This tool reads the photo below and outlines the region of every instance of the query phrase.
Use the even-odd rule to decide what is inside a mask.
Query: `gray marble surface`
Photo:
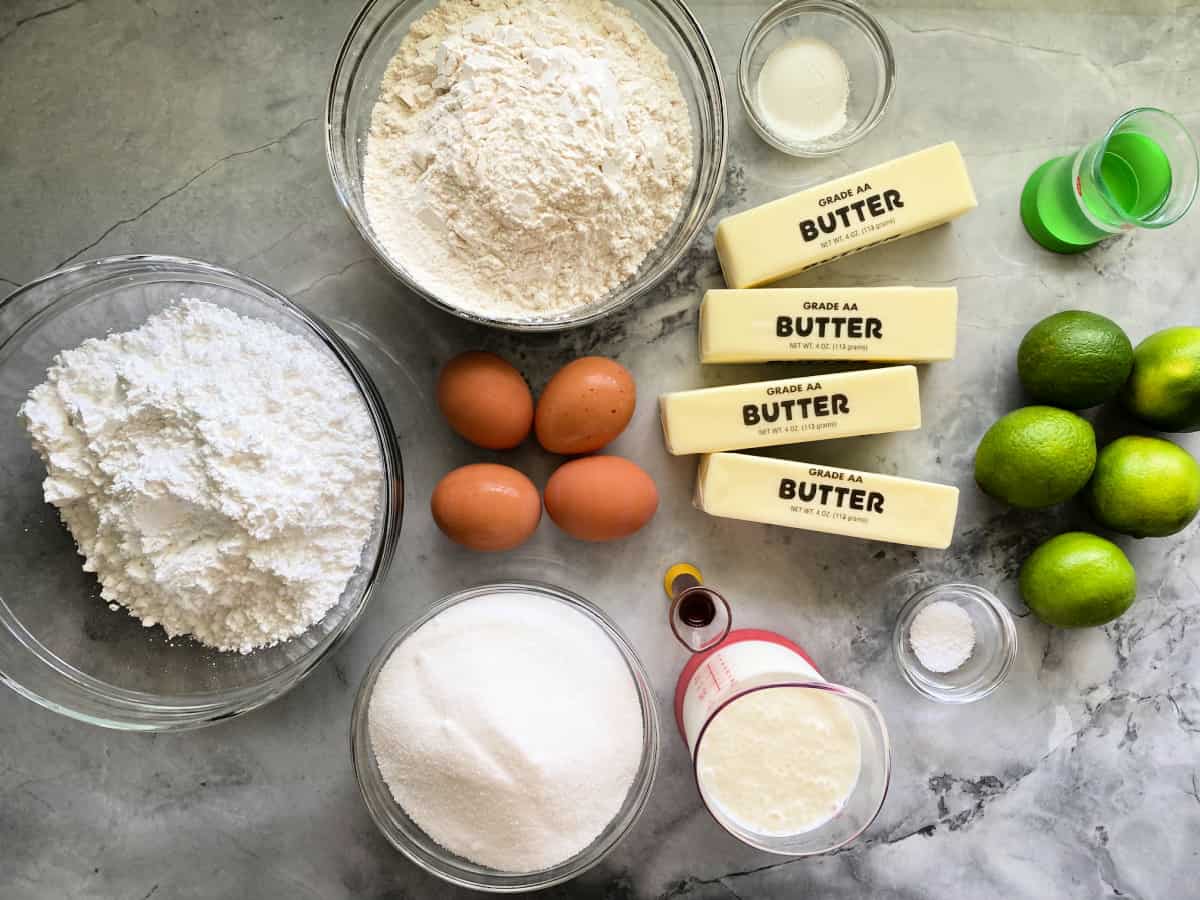
[[[413,867],[377,834],[355,790],[348,753],[347,725],[355,686],[384,638],[445,592],[505,575],[533,575],[580,591],[610,611],[642,653],[662,705],[666,739],[659,777],[646,813],[624,843],[597,869],[548,896],[586,898],[886,897],[891,898],[1182,898],[1200,893],[1199,559],[1196,526],[1168,540],[1125,542],[1141,576],[1140,600],[1124,618],[1103,630],[1055,631],[1022,617],[1016,670],[998,694],[966,709],[937,707],[901,684],[887,642],[895,610],[914,582],[948,575],[980,583],[1015,603],[1015,568],[1037,541],[1087,517],[1073,505],[1048,514],[1017,514],[980,496],[971,483],[972,448],[990,420],[1020,403],[1014,348],[1028,325],[1053,310],[1079,305],[1116,317],[1136,340],[1166,325],[1196,322],[1200,212],[1162,233],[1138,233],[1072,259],[1047,255],[1024,236],[1016,211],[1021,180],[1041,160],[1096,136],[1116,114],[1133,105],[1162,105],[1200,132],[1200,7],[1171,1],[871,2],[894,44],[900,73],[894,103],[879,128],[860,145],[828,161],[794,161],[763,146],[733,103],[731,164],[719,215],[948,138],[962,145],[981,207],[950,227],[842,260],[806,275],[803,284],[957,284],[962,299],[959,359],[922,373],[926,427],[919,433],[809,445],[811,459],[954,483],[964,491],[957,540],[950,552],[925,552],[707,518],[688,505],[694,461],[663,452],[652,400],[659,391],[741,379],[762,370],[700,370],[694,348],[694,315],[701,290],[720,282],[708,232],[665,285],[639,306],[588,330],[528,339],[468,327],[409,296],[375,261],[339,209],[324,167],[321,115],[327,77],[358,0],[6,0],[0,7],[0,293],[66,261],[139,250],[193,255],[259,276],[331,322],[354,344],[386,395],[402,439],[408,510],[397,559],[385,588],[350,641],[297,690],[266,709],[200,732],[153,737],[90,729],[0,691],[0,898],[435,898],[463,896]],[[795,862],[754,852],[725,835],[702,810],[666,710],[683,654],[667,634],[658,582],[664,564],[692,558],[734,599],[740,624],[771,626],[804,642],[830,678],[863,689],[881,702],[895,741],[894,786],[879,820],[858,845],[830,857]],[[529,546],[503,558],[458,551],[436,533],[426,511],[433,482],[449,468],[481,457],[447,432],[430,396],[437,366],[457,350],[480,345],[512,356],[538,385],[561,363],[583,351],[615,355],[637,374],[642,399],[633,424],[614,449],[637,460],[657,478],[664,502],[655,521],[640,537],[601,550],[572,542],[546,522]],[[694,3],[731,80],[745,30],[764,2]],[[526,447],[513,457],[540,482],[552,461]],[[1100,414],[1102,436],[1127,426],[1117,414]]]

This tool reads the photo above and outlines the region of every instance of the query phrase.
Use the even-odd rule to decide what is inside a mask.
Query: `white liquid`
[[[841,811],[857,784],[861,763],[861,746],[855,724],[837,697],[818,690],[781,687],[755,691],[734,701],[715,717],[702,738],[697,757],[697,770],[700,787],[707,800],[744,829],[765,836],[786,836],[804,833],[822,826]]]
[[[817,38],[798,38],[778,46],[768,55],[756,82],[758,108],[768,128],[784,139],[796,141],[811,141],[830,136],[845,127],[847,120],[846,108],[849,95],[849,74],[844,60],[833,46]]]

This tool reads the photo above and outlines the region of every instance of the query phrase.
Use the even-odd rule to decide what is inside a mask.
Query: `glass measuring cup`
[[[1186,214],[1196,196],[1200,165],[1195,144],[1184,126],[1173,115],[1153,107],[1131,109],[1117,119],[1103,137],[1071,155],[1050,159],[1035,170],[1024,187],[1020,203],[1021,218],[1030,236],[1045,248],[1060,253],[1076,253],[1087,249],[1108,237],[1137,228],[1162,229]]]
[[[681,672],[675,694],[675,714],[680,733],[691,754],[698,791],[710,813],[722,827],[751,847],[782,855],[805,856],[829,852],[853,841],[875,820],[886,795],[892,765],[887,727],[876,704],[858,691],[826,681],[801,646],[774,632],[757,629],[731,630],[730,606],[722,595],[703,584],[698,569],[681,564],[668,570],[664,585],[671,599],[670,624],[678,640],[693,654]],[[774,736],[793,734],[772,722],[758,730],[764,712],[768,715],[805,715],[802,738],[789,745],[786,763],[793,770],[780,772],[777,785],[770,785],[769,766],[755,764],[754,754]],[[824,796],[787,796],[790,790],[806,781],[794,768],[829,763],[828,753],[835,753],[857,754],[857,767],[849,760],[832,760],[845,788]],[[818,816],[768,819],[739,801],[748,789],[761,796],[764,784],[780,793],[779,810],[825,810]],[[735,758],[724,752],[735,747]]]

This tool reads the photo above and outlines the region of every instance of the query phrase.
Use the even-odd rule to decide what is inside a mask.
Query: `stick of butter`
[[[727,286],[731,288],[750,288],[775,281],[844,255],[941,225],[978,206],[958,145],[950,141],[844,177],[723,219],[716,228],[715,243]]]
[[[918,429],[922,423],[916,369],[908,365],[882,369],[768,381],[663,394],[660,398],[660,412],[667,450],[676,455],[713,452]]]
[[[697,507],[710,515],[921,547],[946,549],[952,542],[959,492],[955,487],[903,478],[735,453],[716,453],[701,458],[694,501]]]
[[[700,315],[700,355],[702,363],[735,363],[813,360],[850,360],[884,362],[932,362],[952,359],[955,354],[958,298],[954,287],[864,287],[860,288],[814,288],[735,290],[709,290],[702,301]]]

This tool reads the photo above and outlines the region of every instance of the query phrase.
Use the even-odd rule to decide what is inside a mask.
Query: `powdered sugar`
[[[595,840],[621,809],[642,758],[643,729],[638,692],[622,655],[598,625],[562,602],[530,593],[499,593],[470,598],[439,613],[400,644],[381,669],[369,705],[370,740],[379,769],[395,800],[424,832],[444,847],[479,864],[510,872],[538,871],[570,859]]]
[[[632,275],[675,220],[691,177],[692,139],[687,105],[665,55],[626,11],[600,0],[446,0],[414,23],[387,70],[373,115],[364,168],[364,192],[372,229],[389,254],[446,301],[476,313],[501,318],[543,319],[597,301]]]
[[[197,300],[185,300],[151,317],[137,330],[88,341],[57,356],[44,383],[35,388],[21,410],[34,445],[46,463],[45,498],[59,509],[85,560],[84,569],[96,573],[106,602],[123,605],[146,626],[161,624],[170,636],[187,634],[218,649],[245,652],[299,635],[332,609],[358,565],[375,519],[383,477],[375,433],[357,389],[336,362],[305,340],[267,323]]]

